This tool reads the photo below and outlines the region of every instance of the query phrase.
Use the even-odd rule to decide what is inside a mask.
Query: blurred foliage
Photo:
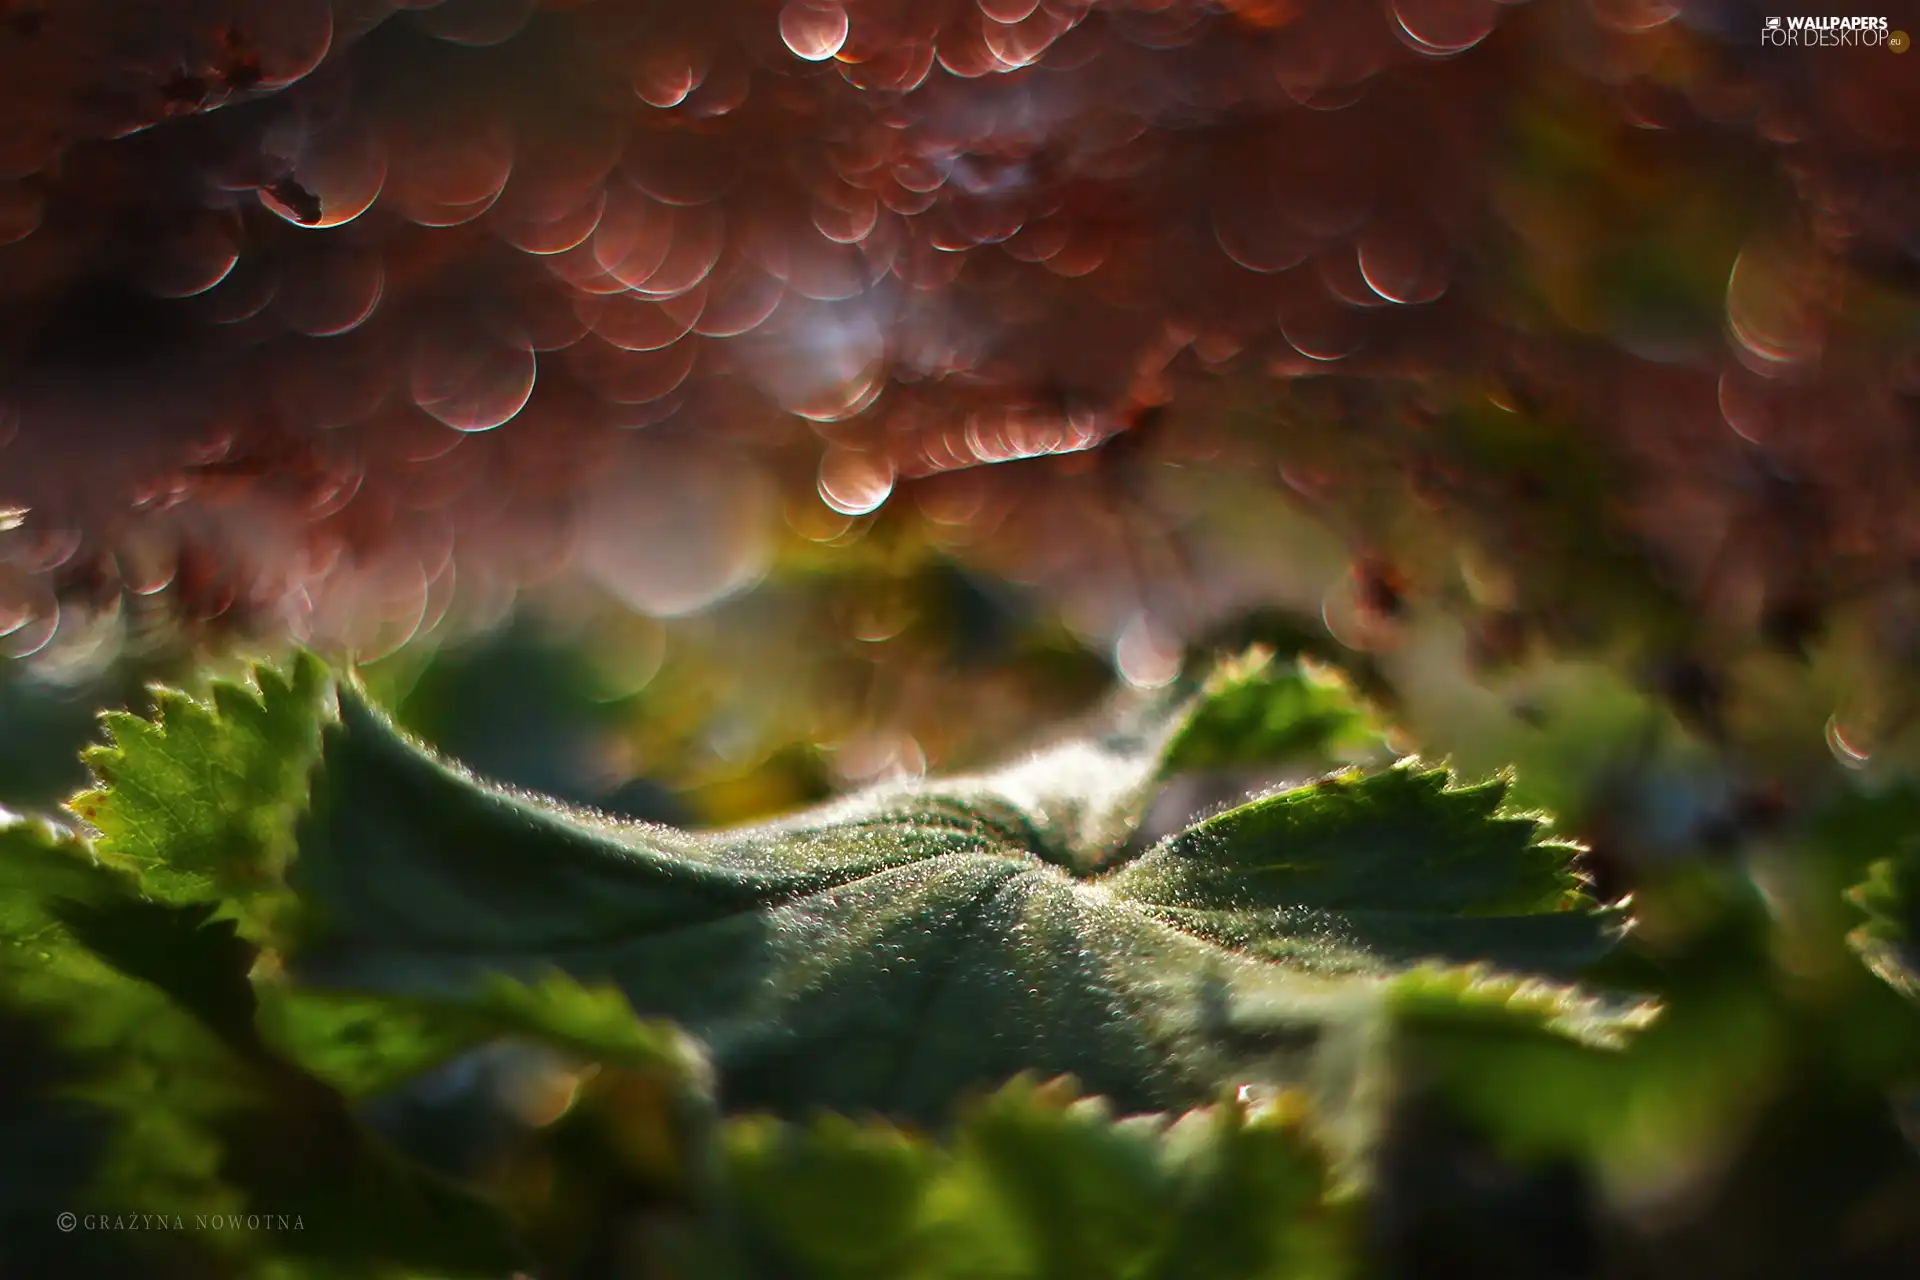
[[[1107,736],[1065,742],[1004,773],[890,784],[857,805],[714,837],[621,827],[484,789],[420,756],[349,688],[336,725],[324,671],[311,657],[188,697],[156,691],[157,718],[109,717],[110,743],[87,753],[97,784],[73,800],[92,834],[18,818],[5,831],[6,1008],[19,1045],[0,1122],[24,1158],[59,1147],[45,1178],[5,1169],[8,1273],[210,1275],[784,1274],[973,1276],[1430,1274],[1437,1265],[1508,1275],[1901,1274],[1912,1256],[1920,1179],[1901,1119],[1920,1078],[1920,1010],[1888,984],[1907,901],[1899,869],[1917,817],[1909,789],[1843,795],[1774,831],[1738,862],[1691,860],[1640,880],[1624,946],[1606,946],[1625,915],[1586,911],[1569,854],[1503,808],[1503,784],[1461,788],[1406,766],[1274,793],[1104,868],[1071,845],[1127,843],[1125,828],[1194,761],[1227,770],[1365,751],[1386,714],[1343,697],[1326,675],[1256,652],[1106,713]],[[1230,996],[1247,1034],[1222,1074],[1167,1099],[1176,1119],[1119,1119],[1066,1083],[987,1089],[1022,1067],[1074,1073],[1123,1100],[1131,1090],[1085,1054],[1105,1033],[1062,1020],[1060,956],[1105,954],[1165,983],[1166,965],[1106,930],[988,957],[985,933],[937,944],[943,983],[982,986],[969,1040],[1002,1047],[976,1063],[921,1015],[901,1030],[948,1083],[918,1100],[846,1092],[885,1039],[885,971],[919,974],[914,945],[856,946],[816,909],[790,1013],[739,986],[760,1017],[797,1018],[776,1098],[757,1087],[749,1024],[726,1012],[723,952],[756,946],[735,928],[709,960],[642,959],[643,917],[690,918],[608,887],[656,865],[662,892],[703,896],[853,857],[914,866],[911,841],[1023,841],[1104,893],[1291,976],[1261,1003]],[[298,1215],[302,1228],[50,1231],[60,1212]],[[1584,975],[1589,994],[1477,967],[1402,966],[1425,955]],[[638,1008],[693,1017],[716,1057],[666,1026],[633,1021]],[[835,998],[831,949],[845,944],[862,978]],[[1042,1001],[987,1038],[994,1000]],[[832,1072],[804,1037],[811,1025],[851,1058]],[[293,847],[308,765],[322,785]],[[1387,980],[1376,1015],[1346,982]],[[869,903],[862,930],[913,918]],[[605,965],[561,935],[633,955]],[[1044,1020],[1046,1039],[1008,1037],[1026,1016]],[[1125,1017],[1170,1023],[1135,994]],[[774,1101],[788,1118],[738,1113]]]

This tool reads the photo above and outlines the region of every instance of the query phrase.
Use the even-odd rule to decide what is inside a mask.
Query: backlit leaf
[[[318,932],[296,966],[322,983],[458,993],[491,972],[530,975],[557,964],[585,983],[616,983],[643,1014],[675,1020],[711,1048],[725,1104],[800,1113],[819,1107],[937,1121],[967,1089],[1027,1071],[1071,1075],[1124,1111],[1192,1107],[1228,1084],[1263,1079],[1307,1086],[1330,1115],[1357,1104],[1361,1080],[1378,1067],[1391,973],[1422,953],[1476,960],[1527,947],[1562,962],[1578,947],[1603,948],[1607,934],[1564,865],[1571,848],[1533,843],[1535,822],[1499,813],[1503,787],[1449,788],[1445,775],[1408,769],[1323,785],[1231,811],[1103,878],[1061,866],[1062,818],[1045,810],[1045,797],[1107,782],[1090,763],[1100,753],[1154,765],[1151,744],[1129,758],[1115,743],[1039,755],[1011,772],[862,796],[762,827],[707,833],[609,821],[484,785],[413,745],[356,694],[342,690],[340,724],[330,727],[294,879],[317,913]],[[1349,962],[1323,967],[1264,943],[1284,932],[1263,922],[1294,910],[1341,913]],[[1242,936],[1180,913],[1232,911],[1258,917]]]
[[[196,901],[227,894],[245,909],[265,910],[258,896],[274,889],[291,849],[291,824],[305,802],[329,681],[320,659],[302,652],[284,674],[266,665],[255,669],[256,690],[227,680],[214,682],[205,702],[171,689],[155,689],[156,715],[152,720],[119,711],[103,716],[111,742],[84,752],[97,786],[74,797],[68,806],[99,832],[98,847],[140,867],[147,890],[173,901]]]

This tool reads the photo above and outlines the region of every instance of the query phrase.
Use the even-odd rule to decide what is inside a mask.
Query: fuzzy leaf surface
[[[1180,1109],[1207,1101],[1224,1082],[1266,1080],[1304,1085],[1336,1113],[1376,1063],[1393,968],[1428,947],[1458,958],[1491,959],[1506,930],[1542,929],[1535,915],[1586,922],[1581,943],[1605,938],[1563,864],[1568,848],[1533,843],[1534,823],[1499,815],[1500,787],[1449,789],[1444,775],[1395,770],[1378,783],[1337,783],[1234,810],[1105,877],[1060,866],[1061,827],[1074,830],[1085,810],[1049,810],[1046,797],[1069,794],[1091,758],[1053,752],[998,774],[857,798],[761,827],[706,833],[608,821],[485,785],[406,740],[373,706],[343,687],[340,723],[330,727],[293,878],[321,921],[298,963],[317,982],[431,992],[462,991],[490,972],[530,974],[556,964],[587,984],[615,983],[642,1014],[670,1019],[710,1046],[726,1105],[798,1113],[820,1108],[935,1121],[970,1089],[1027,1071],[1071,1075],[1124,1111]],[[1355,961],[1321,971],[1261,942],[1279,932],[1262,925],[1243,935],[1180,912],[1345,912]],[[1136,759],[1151,774],[1162,743],[1142,738]],[[1566,957],[1548,925],[1545,951]]]
[[[1538,819],[1504,813],[1505,781],[1457,787],[1447,771],[1408,764],[1371,774],[1351,773],[1254,801],[1196,824],[1116,872],[1106,883],[1114,894],[1172,925],[1239,949],[1317,969],[1366,969],[1430,958],[1492,962],[1543,972],[1574,973],[1606,952],[1618,932],[1618,918],[1593,906],[1571,868],[1575,847],[1538,839]]]

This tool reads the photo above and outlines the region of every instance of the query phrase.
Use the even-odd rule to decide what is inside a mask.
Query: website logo
[[[1761,43],[1767,47],[1790,48],[1887,48],[1896,53],[1904,52],[1911,44],[1906,32],[1891,30],[1887,17],[1847,16],[1789,16],[1766,18],[1761,33]]]

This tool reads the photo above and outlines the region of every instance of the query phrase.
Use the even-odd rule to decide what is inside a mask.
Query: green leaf
[[[1504,813],[1505,779],[1457,787],[1447,771],[1409,763],[1374,774],[1350,773],[1233,808],[1163,842],[1106,881],[1112,893],[1172,925],[1254,954],[1330,971],[1386,967],[1428,957],[1494,962],[1545,972],[1574,973],[1605,953],[1619,932],[1618,917],[1595,908],[1570,865],[1577,847],[1538,839],[1539,817]]]
[[[67,806],[99,832],[98,848],[139,867],[147,892],[175,903],[229,897],[261,928],[292,847],[292,825],[304,804],[331,681],[319,658],[302,652],[285,674],[265,666],[254,669],[256,689],[228,681],[215,681],[205,702],[171,689],[155,688],[156,717],[150,720],[118,711],[102,717],[111,742],[84,752],[97,785],[75,796]]]
[[[783,1123],[770,1117],[750,1117],[729,1124],[726,1134],[729,1173],[751,1228],[761,1237],[760,1247],[803,1276],[832,1276],[836,1280],[882,1280],[913,1275],[932,1251],[920,1221],[926,1199],[946,1160],[932,1144],[881,1120],[857,1121],[827,1114],[805,1127]]]
[[[699,1049],[670,1025],[641,1022],[618,989],[588,989],[555,972],[532,984],[496,974],[459,998],[432,999],[363,992],[329,992],[277,986],[265,990],[261,1018],[267,1041],[293,1061],[354,1098],[379,1094],[482,1044],[512,1037],[562,1052],[579,1061],[646,1070],[677,1081],[690,1094],[708,1090],[707,1067]]]
[[[133,877],[104,863],[71,832],[48,821],[30,819],[0,808],[0,934],[14,947],[13,958],[24,961],[23,952],[39,940],[51,942],[58,925],[50,906],[55,900],[89,904],[135,890]]]
[[[1908,784],[1876,797],[1848,797],[1827,815],[1825,836],[1830,844],[1869,859],[1864,878],[1847,892],[1850,900],[1867,918],[1847,938],[1868,968],[1907,998],[1920,1002],[1920,789]]]
[[[1267,650],[1255,649],[1214,671],[1178,722],[1160,755],[1159,775],[1253,767],[1318,755],[1341,754],[1365,749],[1374,740],[1369,717],[1349,686],[1332,672],[1279,661]]]
[[[177,907],[139,898],[118,897],[104,902],[55,901],[52,910],[74,940],[126,976],[151,983],[230,1046],[249,1052],[257,1047],[253,1024],[257,1003],[249,975],[258,949],[239,938],[233,920],[214,920],[215,904],[193,904]]]
[[[175,1006],[159,988],[126,976],[83,945],[60,917],[139,904],[134,877],[103,862],[73,834],[48,823],[7,816],[0,829],[0,1000],[42,1028],[45,1037],[70,1063],[71,1075],[59,1092],[90,1110],[109,1131],[95,1189],[98,1203],[131,1206],[129,1192],[136,1181],[144,1188],[144,1209],[153,1212],[218,1212],[238,1205],[212,1174],[219,1152],[201,1122],[234,1099],[230,1056],[203,1023]]]
[[[1377,1069],[1388,986],[1352,972],[1325,975],[1189,929],[1167,904],[1279,906],[1288,892],[1315,910],[1511,914],[1582,906],[1561,847],[1531,844],[1534,823],[1499,815],[1500,787],[1445,789],[1443,779],[1410,771],[1315,789],[1286,822],[1270,801],[1216,819],[1113,877],[1092,879],[1058,866],[1057,819],[1043,798],[1112,780],[1083,770],[1092,758],[1052,754],[1003,774],[855,798],[764,827],[700,834],[609,821],[483,785],[412,744],[351,690],[341,690],[341,721],[330,728],[293,879],[311,902],[318,931],[294,962],[320,983],[458,994],[491,972],[533,975],[556,963],[583,983],[616,983],[643,1014],[671,1019],[710,1046],[726,1104],[796,1113],[819,1108],[937,1121],[967,1089],[1028,1070],[1074,1076],[1124,1110],[1185,1109],[1231,1083],[1272,1080],[1307,1085],[1330,1114],[1358,1105],[1360,1079]],[[1322,867],[1316,875],[1277,876],[1272,858],[1245,851],[1282,831]],[[1500,937],[1503,921],[1489,915],[1455,945]],[[1380,952],[1371,968],[1386,975],[1399,953]],[[1041,796],[1038,813],[1015,802]]]
[[[612,1168],[674,1199],[687,1258],[725,1259],[731,1213],[745,1216],[773,1271],[825,1275],[1310,1275],[1336,1271],[1347,1226],[1326,1192],[1334,1165],[1347,1177],[1376,1134],[1398,1044],[1429,1029],[1466,1044],[1532,1034],[1568,1053],[1616,1041],[1638,1013],[1508,972],[1407,966],[1427,955],[1567,968],[1581,947],[1604,947],[1609,928],[1534,819],[1503,812],[1504,785],[1454,786],[1445,774],[1408,767],[1271,796],[1202,822],[1114,872],[1092,870],[1129,828],[1171,760],[1204,758],[1250,724],[1254,755],[1288,738],[1292,710],[1252,717],[1254,685],[1285,703],[1301,686],[1258,665],[1094,741],[1067,742],[996,772],[866,794],[764,826],[702,834],[610,820],[483,784],[409,741],[350,687],[331,722],[325,674],[306,658],[289,679],[261,672],[259,697],[228,684],[203,704],[161,692],[161,724],[121,720],[92,760],[104,787],[74,803],[102,834],[94,846],[54,827],[17,823],[0,834],[10,988],[31,1008],[61,1010],[63,1041],[93,1064],[84,1094],[117,1116],[97,1201],[231,1212],[312,1204],[328,1226],[273,1244],[286,1258],[357,1273],[397,1266],[464,1275],[520,1265],[517,1235],[495,1209],[401,1159],[360,1126],[349,1106],[504,1037],[576,1066],[594,1064],[555,1140],[591,1121]],[[944,1147],[875,1121],[739,1122],[728,1141],[737,1205],[707,1169],[716,1101],[795,1116],[827,1109],[945,1125],[957,1100],[1021,1073],[1074,1076],[1104,1103],[1074,1102],[1061,1087],[1020,1084],[968,1109]],[[1279,1111],[1210,1102],[1234,1087],[1291,1100]],[[536,1210],[540,1239],[565,1240],[565,1209]],[[1305,1105],[1315,1114],[1316,1147],[1281,1119]],[[682,1032],[638,1016],[672,1019],[706,1042],[714,1073]],[[1109,1112],[1183,1112],[1185,1120],[1113,1120]],[[224,1238],[208,1247],[249,1253],[259,1242]]]
[[[1852,898],[1870,919],[1852,934],[1852,941],[1869,968],[1903,994],[1920,1001],[1920,960],[1916,960],[1913,944],[1920,917],[1915,905],[1920,896],[1920,859],[1909,852],[1902,856],[1878,860],[1869,867],[1868,878],[1853,890]]]
[[[258,1035],[256,992],[248,977],[256,953],[214,903],[169,904],[143,897],[139,879],[52,824],[9,821],[0,830],[0,1000],[38,1025],[70,1062],[71,1074],[44,1103],[78,1102],[104,1124],[104,1153],[88,1187],[75,1192],[75,1212],[158,1214],[189,1221],[201,1215],[300,1214],[303,1229],[274,1234],[270,1248],[366,1275],[408,1265],[447,1275],[498,1275],[523,1257],[498,1212],[463,1190],[405,1163],[364,1131],[339,1094],[280,1057]],[[208,1272],[211,1258],[255,1257],[266,1245],[261,1232],[205,1230],[166,1246],[186,1250]],[[144,1259],[158,1237],[128,1238],[113,1256]]]
[[[940,1147],[884,1123],[825,1118],[807,1129],[760,1120],[735,1123],[728,1133],[729,1165],[748,1226],[780,1272],[838,1280],[872,1277],[1143,1278],[1311,1277],[1341,1274],[1353,1224],[1346,1209],[1331,1199],[1328,1158],[1309,1141],[1287,1105],[1252,1108],[1225,1101],[1173,1120],[1153,1115],[1116,1122],[1103,1100],[1078,1098],[1069,1081],[1040,1085],[1022,1078],[965,1110],[950,1146]]]

